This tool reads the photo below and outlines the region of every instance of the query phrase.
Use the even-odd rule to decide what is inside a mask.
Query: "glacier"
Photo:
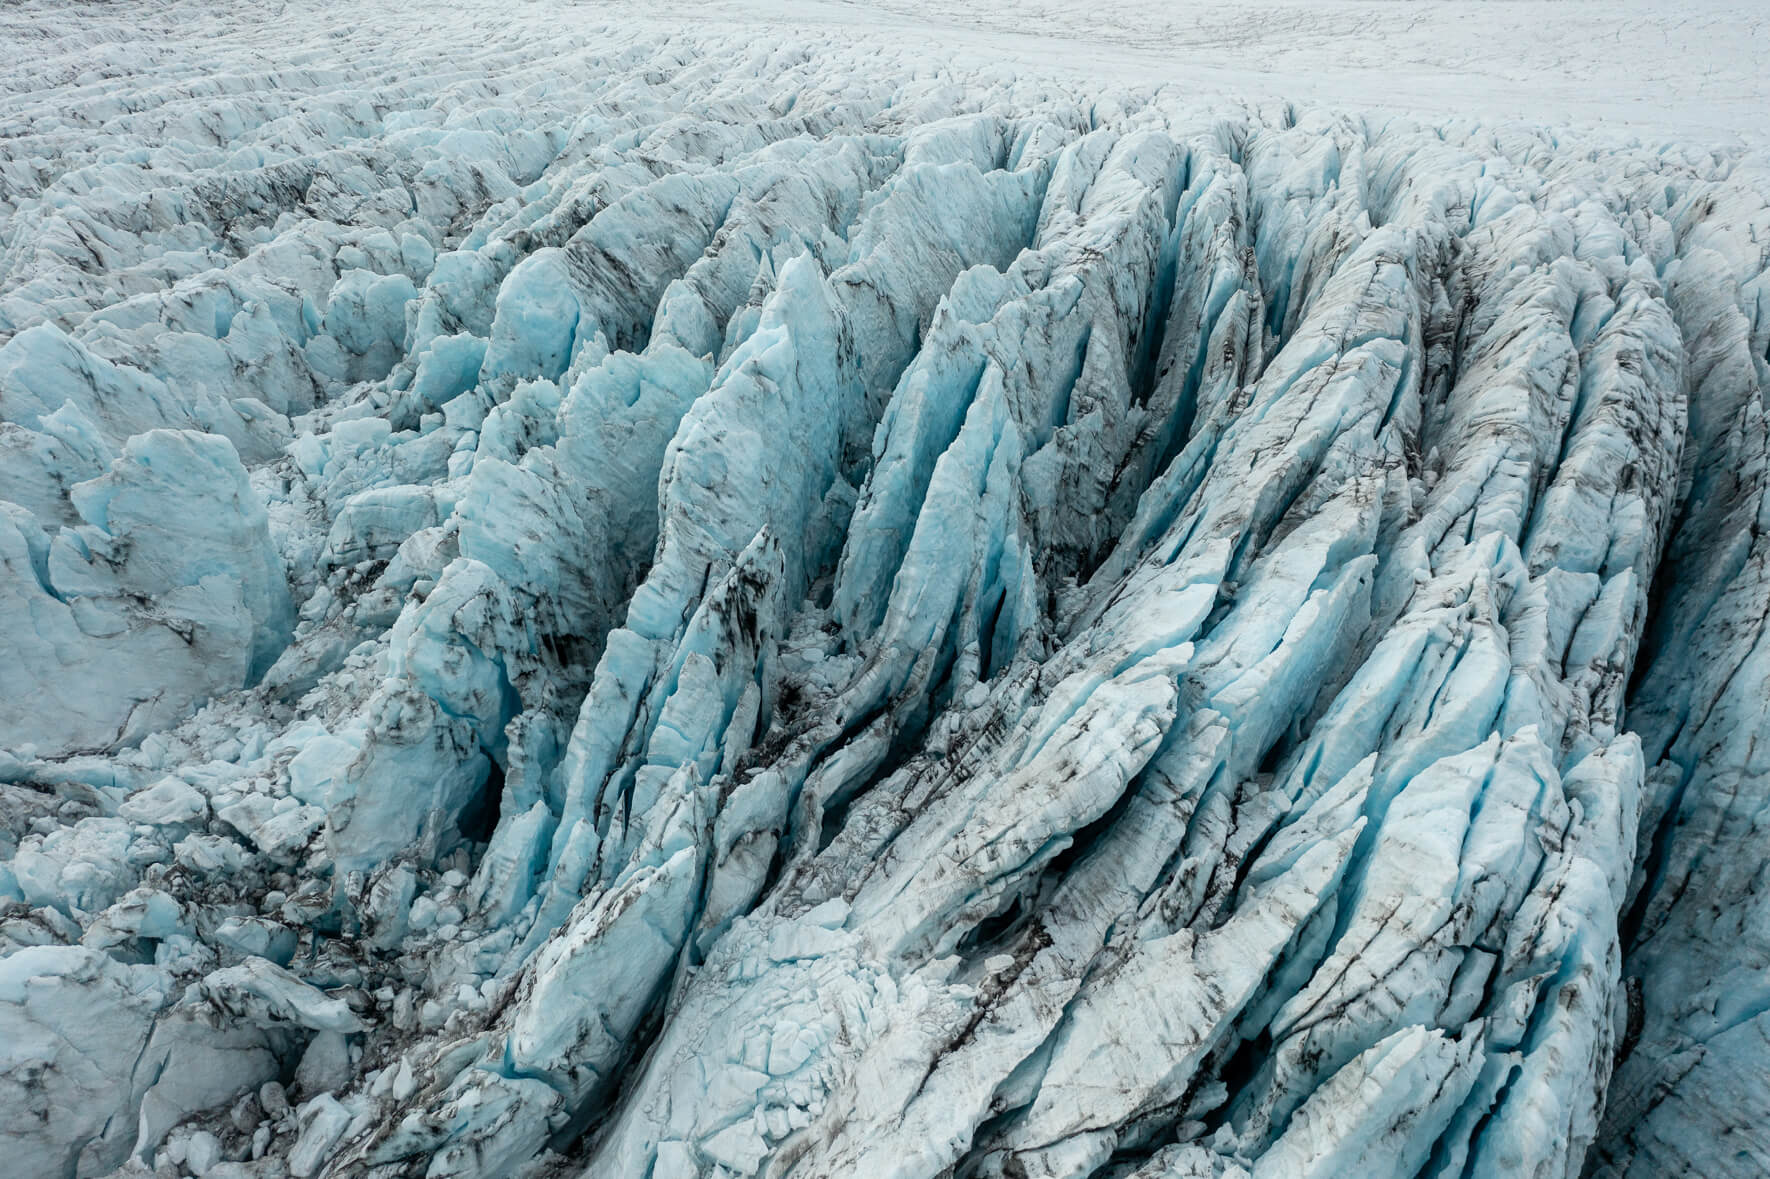
[[[1770,847],[1758,829],[1770,781],[1770,153],[1462,117],[1407,117],[1201,95],[1184,84],[1085,86],[1024,70],[849,51],[828,37],[581,29],[527,9],[417,31],[418,10],[368,5],[352,25],[231,24],[174,34],[170,16],[0,11],[0,43],[31,47],[0,86],[0,1170],[43,1178],[1234,1179],[1770,1175]]]

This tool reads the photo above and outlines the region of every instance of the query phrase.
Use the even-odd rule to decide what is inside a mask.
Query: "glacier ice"
[[[1764,1175],[1770,1168],[1770,922],[1758,819],[1770,786],[1770,162],[1760,153],[1201,99],[1177,86],[1088,90],[1013,71],[846,57],[836,44],[646,35],[607,40],[515,20],[444,61],[374,8],[330,43],[129,44],[99,11],[56,22],[0,113],[0,1140],[22,1176],[995,1178]]]

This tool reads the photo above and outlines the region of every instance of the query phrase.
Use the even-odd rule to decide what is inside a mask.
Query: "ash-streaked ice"
[[[144,15],[31,5],[5,15],[0,106],[0,1171],[27,1178],[1210,1179],[1760,1176],[1770,1173],[1770,840],[1770,156],[1449,115],[1358,114],[859,48],[827,32],[585,28],[581,9],[369,7],[358,20],[176,4]]]

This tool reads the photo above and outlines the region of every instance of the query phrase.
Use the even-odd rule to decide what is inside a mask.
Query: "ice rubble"
[[[7,640],[0,708],[0,1131],[19,1175],[928,1177],[1765,1174],[1770,940],[1756,817],[1770,791],[1770,422],[1770,167],[1744,153],[1575,143],[1524,128],[1191,105],[1178,90],[1089,95],[1014,77],[832,61],[833,48],[676,40],[612,46],[520,25],[441,65],[374,11],[341,47],[138,55],[94,15],[72,23],[8,83],[0,197],[0,633]]]

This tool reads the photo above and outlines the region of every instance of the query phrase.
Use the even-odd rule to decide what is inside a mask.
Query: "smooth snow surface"
[[[677,0],[659,21],[660,7],[640,0],[582,0],[588,10],[623,27],[654,20],[668,27],[766,28],[801,37],[808,30],[852,42],[977,63],[990,62],[1063,75],[1087,85],[1176,83],[1190,93],[1298,100],[1415,114],[1496,116],[1709,139],[1743,137],[1761,143],[1770,129],[1770,8],[1753,0],[1106,0],[1100,3],[1042,0]]]
[[[0,1170],[21,1176],[1147,1179],[1758,1176],[1770,1173],[1770,842],[1770,160],[1750,146],[1766,95],[1755,9],[1541,2],[988,8],[933,0],[915,7],[705,5],[665,17],[612,6],[15,5],[0,12]],[[1608,126],[1584,133],[1476,118],[1481,109]]]

